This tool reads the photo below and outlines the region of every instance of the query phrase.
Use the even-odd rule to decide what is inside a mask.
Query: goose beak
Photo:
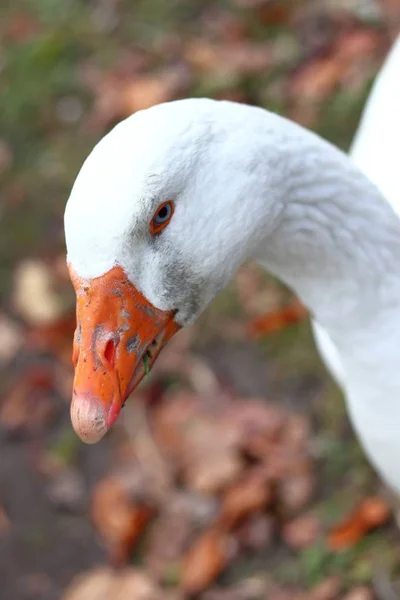
[[[70,266],[70,273],[77,297],[77,328],[75,334],[73,348],[73,361],[75,369],[74,386],[71,407],[71,417],[73,426],[78,436],[86,443],[95,443],[100,440],[116,420],[126,400],[154,362],[162,348],[179,328],[174,319],[174,313],[160,310],[154,307],[132,284],[121,267],[116,266],[102,276],[89,280],[85,280],[77,276]]]

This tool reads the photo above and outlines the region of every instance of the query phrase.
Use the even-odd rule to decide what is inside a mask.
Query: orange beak
[[[87,443],[94,443],[100,440],[117,418],[127,398],[142,379],[148,368],[153,364],[161,349],[179,328],[174,319],[174,313],[157,309],[132,285],[121,267],[116,266],[102,276],[89,280],[80,279],[70,267],[70,273],[77,297],[77,327],[74,338],[73,357],[75,372],[73,395],[71,406],[71,417],[73,426],[78,436]]]

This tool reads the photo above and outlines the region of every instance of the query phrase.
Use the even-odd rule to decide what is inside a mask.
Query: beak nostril
[[[109,366],[114,367],[115,361],[115,355],[117,342],[113,339],[111,339],[107,341],[104,351],[104,358],[106,362],[107,362]]]

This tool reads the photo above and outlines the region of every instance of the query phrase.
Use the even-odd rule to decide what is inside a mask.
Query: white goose
[[[69,267],[77,294],[77,330],[74,343],[75,379],[71,413],[76,432],[86,442],[97,442],[112,425],[130,392],[142,378],[147,360],[151,366],[161,348],[179,327],[193,322],[249,256],[289,285],[311,311],[319,350],[344,390],[351,419],[369,457],[388,484],[400,493],[400,218],[400,37],[379,75],[349,157],[313,133],[268,111],[235,103],[202,99],[190,99],[163,104],[137,113],[122,122],[97,145],[84,164],[74,186],[64,215]]]

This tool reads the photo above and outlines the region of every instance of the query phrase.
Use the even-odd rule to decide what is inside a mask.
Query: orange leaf
[[[388,519],[390,514],[389,507],[383,499],[376,497],[372,497],[364,500],[351,514],[347,519],[337,526],[332,529],[328,536],[327,542],[330,549],[334,551],[339,551],[354,545],[370,531],[375,528],[385,523]]]
[[[219,519],[219,525],[227,529],[230,529],[251,514],[266,508],[272,499],[272,490],[271,486],[265,479],[264,474],[259,470],[255,469],[250,473],[227,490],[223,498],[221,512]]]
[[[152,508],[143,504],[135,503],[131,498],[119,479],[111,476],[104,479],[98,483],[94,490],[92,501],[91,513],[92,519],[99,533],[108,546],[114,563],[121,564],[127,560],[132,549],[138,540],[154,513]]]
[[[181,588],[189,595],[196,594],[202,591],[215,581],[225,568],[233,554],[232,539],[225,534],[215,529],[211,529],[203,533],[192,546],[184,558],[182,566],[181,579]]]
[[[373,528],[378,527],[386,523],[389,518],[390,514],[390,510],[388,504],[382,498],[378,497],[371,497],[366,499],[361,503],[360,508],[360,513],[362,518],[364,522],[369,528]]]

